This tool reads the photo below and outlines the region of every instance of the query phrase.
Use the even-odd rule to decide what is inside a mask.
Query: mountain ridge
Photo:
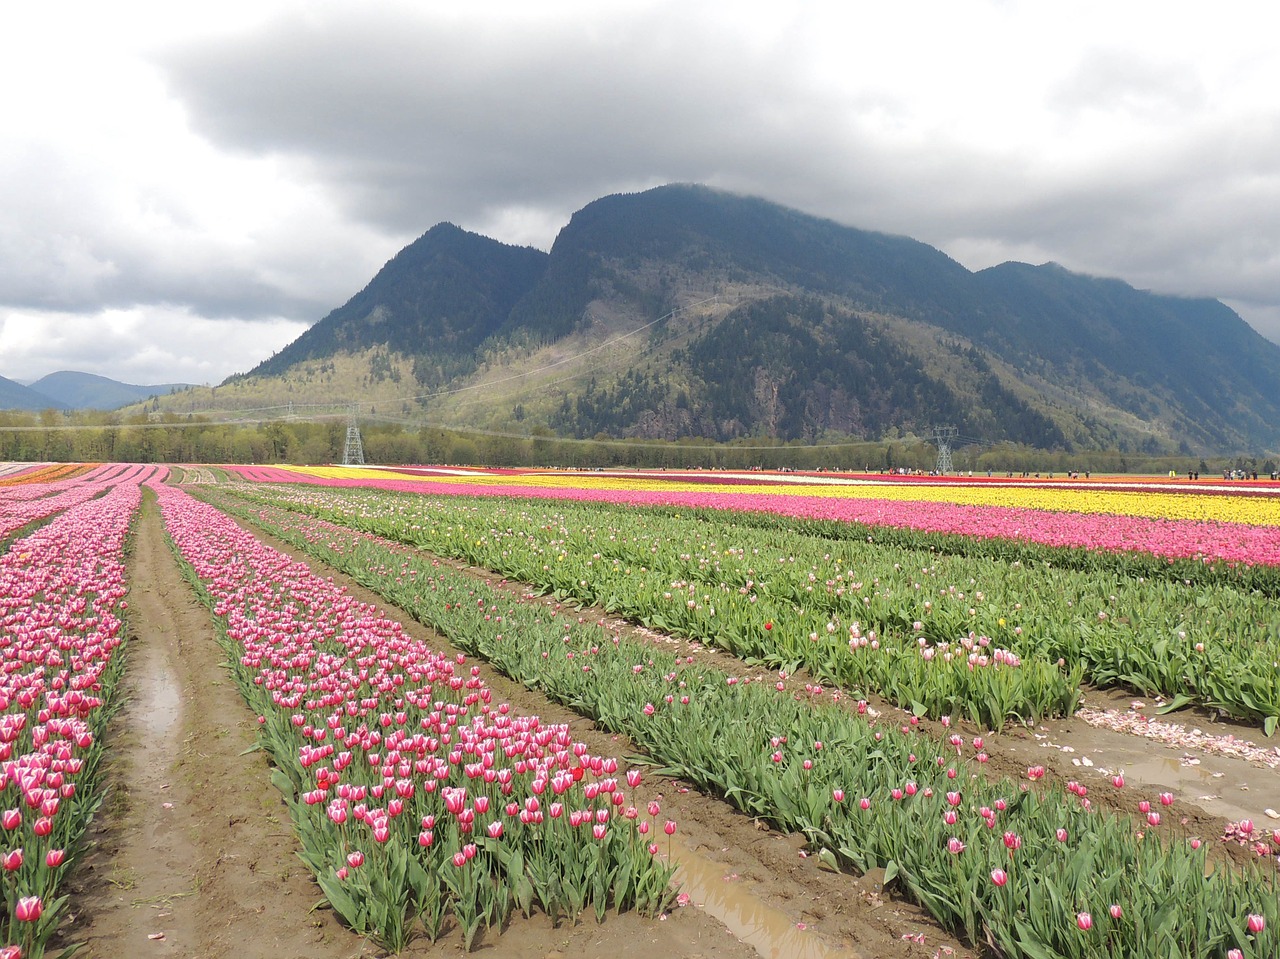
[[[247,403],[266,392],[335,399],[334,358],[345,355],[364,371],[342,399],[386,408],[389,396],[399,414],[435,425],[589,436],[733,440],[756,436],[804,442],[843,436],[923,435],[937,422],[961,423],[981,440],[1059,449],[1110,448],[1176,452],[1280,449],[1280,351],[1219,301],[1150,294],[1115,279],[1084,276],[1056,266],[1007,263],[974,273],[920,240],[848,227],[771,203],[695,185],[679,184],[594,200],[573,215],[546,254],[439,223],[395,256],[362,290],[270,359],[218,387],[220,403]],[[190,391],[171,402],[187,410],[199,405]],[[751,345],[758,336],[770,343],[764,352]]]

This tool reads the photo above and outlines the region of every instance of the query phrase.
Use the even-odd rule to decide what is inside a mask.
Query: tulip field
[[[1007,779],[989,769],[986,739],[1077,710],[1082,688],[1114,689],[1232,718],[1274,738],[1280,718],[1280,487],[1134,483],[922,482],[827,475],[583,474],[536,471],[244,467],[172,469],[118,465],[0,468],[0,770],[1,959],[40,956],[74,904],[61,889],[101,801],[102,742],[127,660],[125,575],[130,533],[144,497],[157,503],[177,566],[212,616],[230,673],[250,712],[317,892],[350,929],[392,951],[454,935],[468,948],[534,913],[571,922],[632,910],[656,920],[677,905],[671,840],[680,828],[659,800],[640,798],[647,776],[672,776],[782,832],[799,835],[815,865],[857,876],[876,870],[894,895],[915,903],[979,954],[1026,959],[1105,957],[1256,959],[1280,955],[1280,833],[1249,825],[1245,855],[1186,825],[1193,796],[1151,793],[1137,805],[1098,802],[1098,790],[1134,791],[1123,778],[1060,781],[1037,768]],[[481,676],[480,661],[623,738],[616,754],[597,755],[567,729],[502,703]],[[728,667],[714,666],[604,624],[609,617],[721,652]],[[360,601],[321,569],[332,569],[380,595],[379,607]],[[437,631],[438,648],[411,637],[400,622],[413,618]],[[542,597],[593,615],[551,616]]]

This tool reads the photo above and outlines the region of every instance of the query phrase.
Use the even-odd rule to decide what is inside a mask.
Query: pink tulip
[[[1093,923],[1091,914],[1087,912],[1078,912],[1076,918],[1077,925],[1080,930],[1087,931],[1092,928]]]
[[[50,849],[46,854],[46,865],[51,869],[59,867],[63,862],[65,858],[65,851],[61,849]]]
[[[14,914],[16,920],[24,922],[34,922],[39,920],[43,912],[43,902],[39,896],[27,896],[19,899],[15,907]]]
[[[1250,914],[1247,919],[1246,926],[1248,932],[1255,935],[1262,932],[1266,927],[1265,917],[1259,914]]]
[[[1002,868],[997,868],[991,871],[991,879],[994,884],[999,887],[1005,886],[1008,880],[1007,873]]]
[[[22,865],[24,857],[22,848],[16,848],[0,856],[0,863],[5,871],[13,872],[19,869]]]
[[[675,821],[667,820],[664,824],[664,832],[669,836],[674,834],[677,829],[677,825]]]
[[[1109,912],[1113,920],[1120,920],[1123,915],[1123,908],[1118,904],[1111,904],[1109,907]]]

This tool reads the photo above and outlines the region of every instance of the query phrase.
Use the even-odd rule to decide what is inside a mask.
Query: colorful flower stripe
[[[513,905],[575,915],[590,901],[599,916],[609,906],[655,911],[668,902],[670,868],[656,859],[644,833],[649,829],[617,779],[618,760],[588,755],[585,745],[573,742],[567,727],[511,714],[508,706],[495,704],[476,667],[463,669],[463,656],[452,659],[403,634],[402,627],[286,555],[267,547],[215,509],[172,487],[156,488],[168,533],[224,623],[241,673],[240,686],[259,714],[264,739],[287,778],[284,787],[308,862],[330,902],[355,929],[399,951],[418,919],[433,940],[450,909],[469,944],[480,923],[501,926]],[[539,797],[547,789],[554,800],[544,813]],[[639,785],[639,772],[631,772],[626,785]]]
[[[1138,490],[1071,486],[1038,487],[1025,484],[1000,485],[951,481],[929,485],[833,476],[818,477],[776,474],[767,481],[751,474],[738,474],[734,482],[723,482],[717,474],[684,474],[684,479],[663,473],[635,473],[627,474],[532,472],[519,475],[493,473],[468,476],[422,476],[391,469],[357,469],[342,467],[282,467],[284,471],[304,473],[322,478],[358,479],[380,474],[392,479],[504,486],[529,486],[549,489],[670,492],[679,493],[792,495],[828,499],[867,499],[900,502],[937,503],[979,507],[990,506],[1062,512],[1280,526],[1280,495],[1249,495],[1238,490],[1218,494],[1174,492],[1155,486]]]
[[[802,518],[844,521],[990,539],[1006,539],[1059,547],[1145,552],[1168,558],[1192,558],[1261,565],[1280,565],[1280,537],[1273,526],[1213,521],[1175,520],[936,502],[825,497],[784,493],[711,492],[706,490],[597,488],[486,484],[452,481],[378,480],[369,472],[336,468],[234,470],[255,481],[300,482],[346,488],[366,488],[443,495],[521,497],[762,512]]]
[[[41,954],[67,900],[56,892],[99,800],[94,774],[101,749],[98,739],[120,666],[116,652],[123,640],[124,548],[130,522],[141,500],[137,481],[89,490],[104,494],[70,507],[64,514],[20,541],[0,559],[0,654],[4,667],[0,682],[0,847],[3,851],[1,880],[7,908],[0,917],[0,941],[34,959]]]
[[[13,464],[19,468],[12,473],[0,471],[0,487],[30,483],[46,483],[69,478],[83,473],[90,468],[83,464],[48,464],[37,466],[26,464]]]
[[[502,574],[546,592],[715,646],[775,669],[793,671],[801,663],[818,679],[852,690],[874,690],[897,704],[933,715],[958,714],[995,729],[1014,716],[1025,721],[1071,712],[1081,676],[1096,685],[1118,685],[1222,709],[1269,729],[1280,721],[1280,676],[1273,667],[1280,649],[1271,627],[1274,601],[1248,587],[1146,577],[1123,564],[1100,561],[1077,568],[1036,559],[938,554],[929,544],[897,545],[855,536],[835,541],[780,523],[757,528],[739,514],[698,512],[693,517],[595,504],[427,496],[309,486],[260,484],[233,488],[238,497],[288,506]]]

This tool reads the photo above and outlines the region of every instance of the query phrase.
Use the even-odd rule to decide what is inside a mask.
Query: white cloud
[[[96,314],[0,311],[0,356],[4,356],[4,376],[27,383],[53,372],[71,370],[93,373],[136,385],[171,383],[217,384],[233,373],[246,371],[297,338],[307,328],[305,323],[279,318],[252,321],[202,318],[179,308],[150,307],[125,310],[107,310]]]

